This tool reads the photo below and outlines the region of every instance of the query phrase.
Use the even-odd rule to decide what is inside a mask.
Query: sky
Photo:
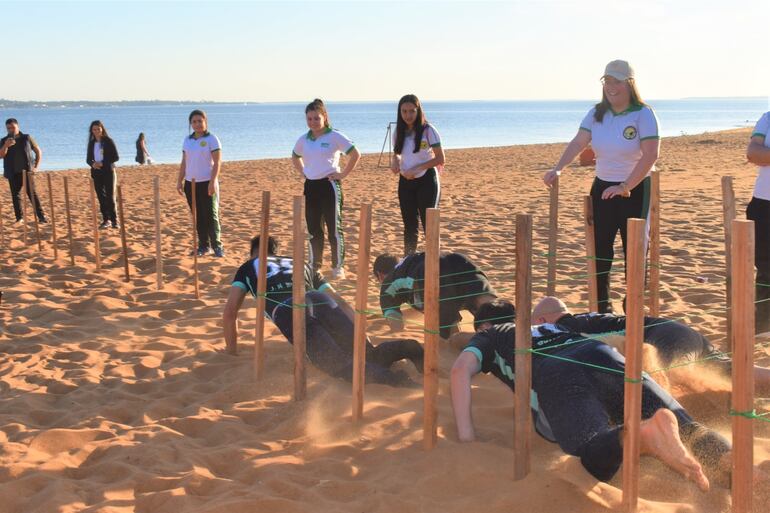
[[[307,101],[315,97],[336,101],[388,100],[413,92],[423,100],[562,99],[593,99],[601,95],[599,79],[608,60],[623,58],[635,68],[637,85],[644,98],[661,99],[690,97],[767,96],[770,92],[770,67],[766,53],[770,46],[770,0],[603,0],[538,0],[499,2],[449,2],[427,1],[397,2],[285,2],[155,1],[45,2],[0,0],[4,53],[0,75],[0,98],[19,100],[114,100]]]

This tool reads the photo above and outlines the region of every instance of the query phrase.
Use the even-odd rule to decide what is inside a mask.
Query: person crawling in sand
[[[306,290],[306,350],[309,360],[318,368],[331,376],[352,381],[354,328],[352,310],[319,273],[306,264],[304,273]],[[277,240],[269,236],[268,243],[268,253],[265,316],[275,324],[288,341],[292,344],[292,293],[293,263],[292,258],[277,256]],[[405,359],[411,360],[420,373],[423,369],[423,348],[416,340],[404,339],[383,342],[375,347],[367,339],[366,352],[366,381],[397,386],[416,386],[404,371],[395,371],[390,368],[394,362]],[[259,235],[251,240],[250,259],[240,266],[233,280],[223,314],[223,320],[226,349],[230,354],[237,355],[237,317],[247,292],[257,298]]]
[[[667,368],[683,362],[699,362],[725,376],[730,376],[732,365],[731,359],[712,345],[705,337],[687,325],[671,319],[644,317],[644,341],[655,347],[661,368]],[[598,336],[626,331],[626,317],[610,314],[587,313],[573,314],[561,300],[555,297],[549,296],[543,298],[533,309],[532,324],[551,324],[565,331]],[[770,369],[758,366],[754,366],[755,387],[758,394],[767,395],[770,391]]]
[[[447,339],[458,330],[457,324],[461,319],[460,311],[464,309],[474,313],[480,305],[496,299],[497,295],[483,271],[465,256],[459,253],[445,253],[440,256],[439,261],[440,274],[439,313],[440,337]],[[403,329],[403,321],[400,306],[405,303],[420,311],[424,311],[423,296],[425,272],[425,253],[414,253],[400,260],[390,254],[385,253],[378,256],[373,265],[374,276],[381,285],[380,303],[383,314],[388,320],[391,329],[398,331]]]
[[[532,345],[535,350],[532,360],[533,417],[536,431],[547,440],[557,443],[568,454],[578,457],[586,470],[599,481],[608,481],[616,474],[623,461],[623,430],[624,357],[610,346],[598,340],[586,339],[580,334],[562,330],[553,325],[532,326]],[[696,484],[703,492],[710,488],[709,476],[721,484],[729,483],[731,445],[725,438],[695,421],[680,404],[647,376],[642,381],[641,454],[655,457]],[[513,306],[500,301],[481,306],[477,314],[477,332],[455,362],[451,372],[451,396],[458,437],[463,442],[473,442],[476,436],[471,411],[471,381],[473,376],[481,372],[493,374],[513,390],[514,382],[515,325],[512,321]],[[481,319],[496,319],[492,323]]]

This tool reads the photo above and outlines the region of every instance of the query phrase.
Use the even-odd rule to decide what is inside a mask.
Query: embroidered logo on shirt
[[[635,138],[637,134],[637,129],[633,126],[628,126],[624,129],[623,134],[624,138],[628,140],[631,140]]]
[[[199,144],[200,144],[201,147],[205,147],[207,146],[207,142],[205,140],[201,140]]]
[[[424,140],[423,140],[420,145],[420,149],[422,150],[426,150],[428,147],[428,142]]]
[[[320,144],[321,147],[326,148],[330,147],[330,144],[325,142]]]

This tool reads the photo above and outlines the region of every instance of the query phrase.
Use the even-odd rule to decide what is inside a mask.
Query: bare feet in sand
[[[640,433],[640,451],[642,455],[654,456],[670,467],[696,483],[702,491],[709,491],[709,482],[700,465],[684,446],[679,436],[678,427],[678,422],[674,414],[669,409],[660,409],[650,418],[641,422]]]

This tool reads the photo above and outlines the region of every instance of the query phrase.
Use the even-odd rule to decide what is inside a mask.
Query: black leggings
[[[116,173],[113,165],[103,164],[105,165],[100,169],[91,168],[91,176],[93,180],[96,196],[98,200],[103,221],[110,221],[117,224],[117,218],[115,202],[116,192]]]
[[[23,173],[13,173],[7,177],[12,198],[12,203],[16,219],[19,220],[23,217],[22,210],[22,204],[21,193],[23,186]],[[30,180],[31,175],[27,173],[27,194],[32,204],[34,211],[40,221],[45,218],[41,205],[34,186],[34,178]]]
[[[595,178],[590,193],[592,200],[594,219],[596,264],[597,275],[598,309],[599,313],[611,313],[610,292],[610,273],[614,256],[614,245],[617,234],[620,230],[624,256],[626,252],[627,222],[630,217],[648,219],[650,187],[650,178],[647,177],[631,191],[631,196],[627,198],[618,196],[606,200],[601,198],[602,192],[609,187],[619,184],[621,182],[608,182]]]
[[[343,195],[340,181],[331,181],[326,178],[315,180],[306,179],[304,186],[306,224],[310,238],[310,251],[309,260],[313,268],[317,270],[321,268],[323,261],[324,232],[323,225],[326,224],[332,257],[332,266],[336,268],[344,265],[345,248],[342,224],[342,217]]]
[[[221,231],[218,212],[219,208],[218,194],[209,195],[208,192],[209,181],[196,182],[195,187],[196,209],[196,229],[199,248],[210,248],[214,249],[223,247],[219,236]],[[184,181],[184,190],[188,205],[192,211],[192,185],[191,181]]]
[[[307,355],[311,363],[327,374],[340,379],[352,381],[354,324],[329,295],[312,290],[306,294],[306,327]],[[417,341],[409,339],[388,341],[374,347],[367,338],[366,349],[366,381],[397,386],[415,386],[406,373],[389,369],[394,362],[405,359],[411,360],[420,373],[423,369],[423,348]],[[276,308],[273,314],[273,321],[289,342],[293,343],[292,306],[288,301]]]
[[[418,240],[418,226],[421,221],[424,232],[426,223],[426,208],[437,208],[440,198],[440,183],[438,174],[435,168],[429,168],[422,177],[408,181],[401,175],[398,186],[398,195],[401,213],[404,226],[404,256],[408,255],[416,252]]]
[[[560,447],[568,454],[579,457],[584,467],[597,479],[607,481],[618,471],[623,459],[622,437],[624,398],[624,358],[609,345],[590,339],[558,351],[558,357],[574,360],[569,361],[537,355],[533,360],[532,387],[537,394],[540,410],[545,416]],[[650,418],[658,409],[665,408],[671,410],[677,418],[681,437],[684,442],[699,442],[692,448],[697,458],[705,452],[716,458],[730,449],[730,444],[725,439],[695,422],[677,401],[646,375],[642,381],[642,419]],[[603,367],[602,369],[588,366],[580,363]],[[697,433],[698,440],[692,440]]]
[[[715,348],[708,339],[695,330],[686,325],[676,321],[662,318],[644,317],[644,341],[655,347],[659,358],[660,365],[665,368],[680,363],[704,359],[706,364],[716,368],[725,375],[729,375],[731,371],[731,362],[729,357]]]
[[[757,270],[756,277],[756,294],[755,321],[756,333],[770,332],[770,201],[752,197],[746,211],[746,218],[755,222],[755,265]]]

